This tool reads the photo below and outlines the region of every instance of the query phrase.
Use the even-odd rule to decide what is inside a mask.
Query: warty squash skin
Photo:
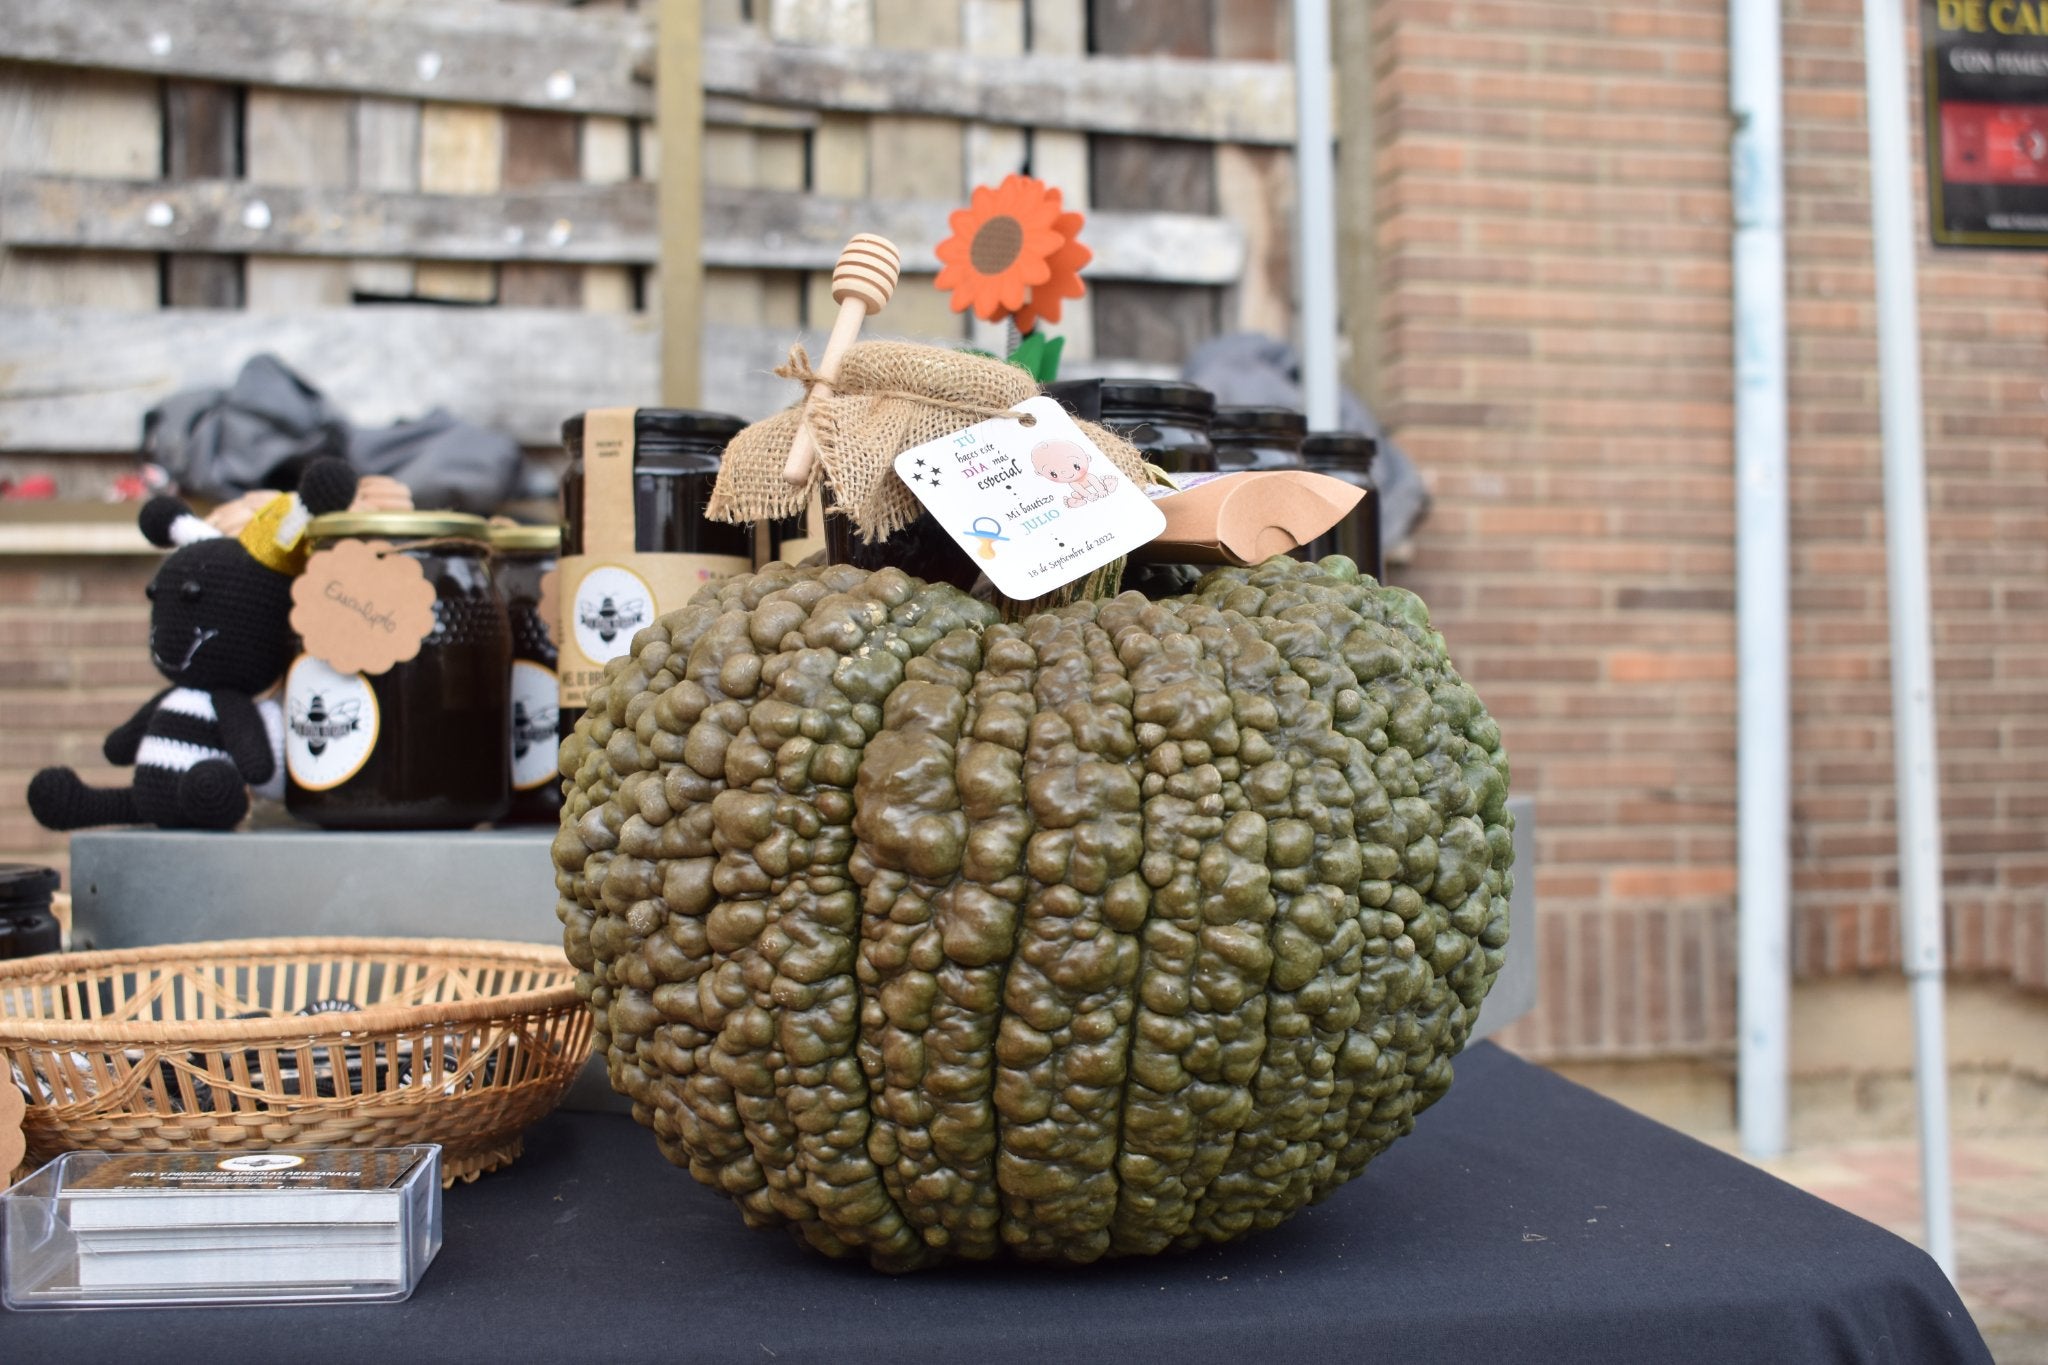
[[[567,798],[554,851],[566,948],[593,1011],[612,1080],[671,1160],[732,1197],[754,1225],[789,1225],[816,1248],[894,1272],[1003,1254],[1070,1263],[1196,1246],[1272,1226],[1352,1178],[1442,1094],[1505,952],[1511,849],[1507,762],[1496,725],[1452,668],[1419,600],[1336,559],[1212,572],[1190,596],[1152,603],[1133,592],[1000,625],[986,603],[891,571],[777,566],[714,585],[634,638],[561,751]]]

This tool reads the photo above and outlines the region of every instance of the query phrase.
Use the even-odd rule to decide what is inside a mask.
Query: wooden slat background
[[[562,414],[597,403],[657,400],[652,0],[470,0],[416,7],[371,0],[17,0],[0,32],[0,469],[34,458],[132,451],[146,406],[179,387],[225,383],[248,355],[273,350],[367,423],[441,404],[544,448]],[[1280,0],[704,0],[703,402],[754,416],[788,400],[788,386],[767,374],[793,341],[830,320],[829,266],[851,231],[883,230],[905,246],[906,276],[880,332],[1003,347],[1005,331],[955,315],[931,284],[934,246],[973,185],[1029,170],[1089,212],[1090,297],[1066,307],[1069,371],[1166,373],[1217,331],[1291,329],[1292,77]]]

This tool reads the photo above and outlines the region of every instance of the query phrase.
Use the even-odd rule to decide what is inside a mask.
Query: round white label
[[[512,661],[510,733],[512,784],[517,791],[537,789],[558,776],[558,733],[559,683],[555,671],[531,660]]]
[[[279,1153],[266,1153],[227,1157],[216,1164],[218,1169],[234,1171],[252,1171],[257,1172],[290,1169],[304,1164],[305,1160],[303,1156]]]
[[[307,791],[325,791],[340,785],[359,772],[376,745],[380,726],[379,708],[368,679],[361,673],[341,673],[316,657],[304,654],[290,667],[285,688],[285,761],[292,783]]]
[[[599,665],[628,652],[634,634],[655,620],[655,594],[643,579],[623,567],[603,565],[590,569],[576,586],[574,600],[568,607],[577,644],[586,658]]]

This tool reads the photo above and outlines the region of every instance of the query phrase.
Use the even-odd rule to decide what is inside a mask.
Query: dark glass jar
[[[1165,380],[1089,379],[1055,382],[1044,389],[1081,420],[1097,422],[1129,440],[1145,461],[1171,474],[1215,472],[1218,454],[1210,436],[1215,397],[1209,390],[1189,382]],[[1195,566],[1155,561],[1133,561],[1127,565],[1119,587],[1156,601],[1183,595],[1192,590],[1204,570]]]
[[[1309,435],[1302,444],[1302,457],[1308,468],[1355,485],[1364,491],[1364,498],[1335,526],[1308,546],[1308,558],[1317,559],[1339,553],[1351,559],[1361,571],[1382,582],[1384,576],[1379,519],[1379,501],[1370,470],[1378,449],[1375,438],[1360,432],[1331,432]]]
[[[510,806],[502,824],[556,824],[563,799],[557,760],[559,689],[557,669],[559,654],[551,626],[540,611],[544,576],[556,570],[561,535],[558,527],[493,524],[489,530],[494,578],[506,605],[512,645],[509,692]]]
[[[0,863],[0,961],[58,952],[61,942],[61,930],[53,908],[53,899],[61,883],[57,870],[32,864]]]
[[[509,800],[510,758],[508,742],[511,636],[505,605],[491,576],[486,524],[482,518],[449,512],[330,513],[313,519],[307,533],[316,551],[344,539],[381,540],[416,562],[436,593],[433,628],[414,657],[380,674],[342,673],[310,654],[301,653],[287,674],[285,694],[286,806],[295,817],[332,829],[462,829],[501,818]]]
[[[740,417],[707,411],[645,408],[637,410],[634,421],[634,504],[635,550],[642,553],[680,553],[731,556],[751,561],[751,534],[746,526],[709,520],[705,515],[717,477],[724,448],[746,424]],[[570,461],[560,483],[563,515],[560,551],[565,556],[585,553],[584,467],[583,462],[584,415],[579,414],[563,422],[562,440]]]
[[[945,531],[929,512],[924,512],[884,541],[863,542],[850,516],[827,516],[825,536],[828,563],[847,564],[871,571],[893,566],[923,581],[948,583],[964,592],[972,591],[981,574],[975,563]]]
[[[1308,430],[1305,415],[1283,407],[1249,406],[1218,406],[1215,411],[1211,429],[1217,469],[1227,472],[1255,470],[1297,469],[1302,467],[1301,444]]]
[[[753,527],[711,520],[706,515],[725,446],[747,424],[731,414],[695,410],[644,408],[633,413],[633,553],[700,556],[707,574],[745,573],[753,567]],[[562,479],[561,554],[565,557],[588,553],[587,514],[616,515],[618,509],[586,508],[584,450],[586,416],[580,413],[564,422],[561,433],[569,462]],[[558,734],[565,739],[583,713],[580,701],[590,680],[575,685],[565,676],[558,716]],[[627,652],[637,627],[606,633],[607,659]],[[647,621],[684,603],[647,603]],[[574,613],[578,606],[565,595],[564,613]]]
[[[754,564],[757,569],[773,562],[799,563],[825,547],[824,516],[821,498],[815,496],[806,511],[785,518],[757,523],[754,528]]]
[[[1094,379],[1056,382],[1044,390],[1081,419],[1100,423],[1131,442],[1145,460],[1170,474],[1213,472],[1219,467],[1210,429],[1216,407],[1213,394],[1202,386],[1175,380]]]

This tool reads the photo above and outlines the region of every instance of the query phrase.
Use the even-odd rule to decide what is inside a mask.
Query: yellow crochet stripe
[[[263,507],[239,535],[238,540],[252,556],[273,571],[288,575],[296,575],[303,571],[310,552],[305,533],[310,517],[300,500],[293,494],[279,494]]]

